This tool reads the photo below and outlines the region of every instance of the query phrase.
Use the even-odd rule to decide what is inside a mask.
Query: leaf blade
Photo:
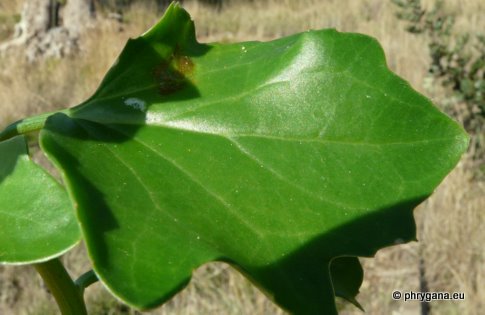
[[[80,238],[80,233],[67,193],[48,173],[31,161],[28,155],[25,137],[19,136],[0,142],[0,163],[2,167],[0,171],[0,220],[2,224],[0,235],[0,264],[29,264],[45,261],[63,254],[79,242]]]
[[[381,247],[416,238],[412,209],[429,195],[458,160],[469,141],[462,129],[387,69],[382,49],[374,40],[362,35],[339,33],[333,30],[309,32],[266,43],[251,42],[226,45],[204,45],[196,42],[191,21],[186,12],[172,5],[163,20],[144,36],[130,42],[93,97],[70,112],[69,117],[62,114],[51,116],[41,134],[41,146],[64,172],[67,185],[79,204],[79,215],[89,252],[98,276],[119,298],[140,308],[153,307],[166,300],[186,284],[193,269],[210,260],[229,261],[283,307],[295,313],[335,313],[330,268],[331,259],[341,256],[371,256]],[[337,288],[351,290],[342,294],[351,301],[360,283],[339,282]],[[166,33],[171,27],[180,28],[180,32]]]

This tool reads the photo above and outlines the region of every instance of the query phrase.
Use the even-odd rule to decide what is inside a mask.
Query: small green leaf
[[[67,187],[78,203],[78,214],[90,256],[97,275],[114,294],[130,304],[142,308],[154,307],[166,301],[187,284],[194,269],[207,262],[217,260],[229,262],[247,276],[283,308],[298,314],[336,314],[334,295],[339,295],[354,303],[362,278],[357,256],[371,256],[382,247],[416,239],[412,209],[428,196],[455,165],[467,146],[467,136],[461,128],[387,68],[382,50],[376,41],[364,35],[340,33],[334,30],[312,31],[268,42],[202,45],[196,42],[193,23],[187,13],[176,5],[171,5],[160,23],[142,36],[129,42],[93,97],[68,113],[51,116],[41,134],[41,146],[63,173]]]
[[[80,232],[67,194],[64,188],[60,185],[46,172],[40,167],[31,161],[28,155],[26,143],[24,136],[18,136],[0,143],[0,264],[23,264],[41,262],[63,254],[77,243],[80,239]]]

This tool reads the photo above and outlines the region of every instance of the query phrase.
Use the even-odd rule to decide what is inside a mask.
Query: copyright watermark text
[[[457,300],[465,300],[465,292],[426,292],[406,291],[394,290],[392,293],[392,297],[394,300],[411,301],[429,302],[434,301]]]

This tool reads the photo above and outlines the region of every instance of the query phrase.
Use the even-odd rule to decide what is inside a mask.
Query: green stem
[[[34,265],[37,271],[41,276],[55,299],[57,303],[62,315],[87,315],[86,305],[85,304],[80,290],[75,284],[58,258],[56,258],[45,262]]]
[[[84,292],[85,288],[98,281],[98,279],[96,275],[93,270],[91,270],[81,275],[75,282],[76,285],[79,289],[82,295]]]
[[[48,117],[56,113],[67,113],[68,109],[64,110],[46,113],[36,116],[26,118],[18,121],[8,126],[2,131],[0,133],[0,141],[8,139],[21,134],[24,134],[42,129]]]

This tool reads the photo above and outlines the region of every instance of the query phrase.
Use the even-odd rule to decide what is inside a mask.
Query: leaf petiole
[[[65,108],[65,110],[50,112],[26,118],[15,122],[6,127],[3,131],[0,132],[0,141],[8,139],[21,134],[26,134],[31,132],[38,131],[43,128],[44,124],[48,117],[56,113],[63,113],[67,114],[69,110]]]
[[[74,283],[64,267],[58,258],[57,258],[41,263],[33,265],[39,274],[40,274],[51,293],[54,296],[62,315],[87,315],[85,303],[83,299],[82,292],[75,283]]]
[[[83,294],[85,289],[91,285],[99,280],[93,270],[89,270],[83,274],[74,282],[75,284],[79,289],[81,293],[82,294]]]

